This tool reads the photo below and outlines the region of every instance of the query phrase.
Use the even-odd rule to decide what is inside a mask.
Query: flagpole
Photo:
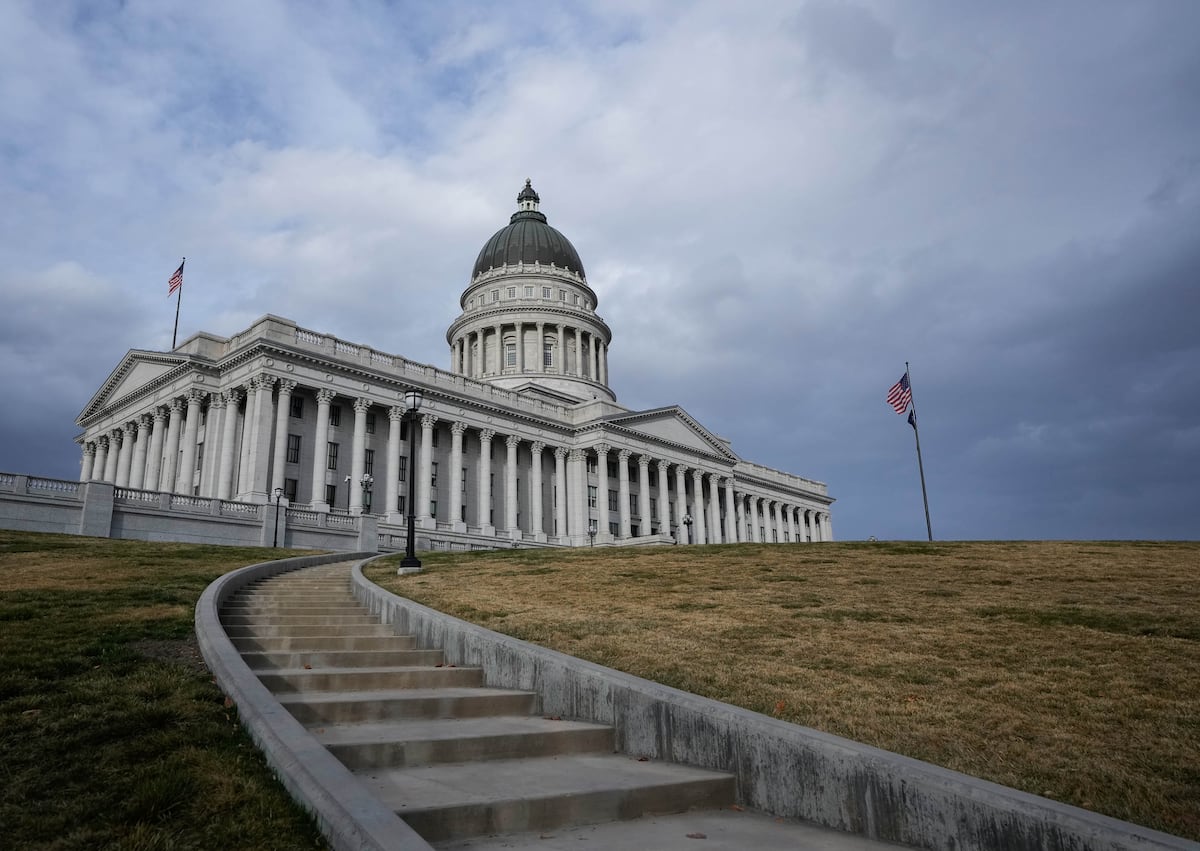
[[[176,347],[177,333],[183,284],[183,280],[181,275],[177,295],[177,308],[176,310],[172,344],[172,352]],[[186,261],[186,256],[181,261],[180,271]]]
[[[909,363],[906,361],[906,377],[908,381],[912,414],[911,422],[913,426],[916,444],[926,523],[928,540],[933,542],[930,517],[923,466],[915,407],[915,398],[912,394],[912,386]]]

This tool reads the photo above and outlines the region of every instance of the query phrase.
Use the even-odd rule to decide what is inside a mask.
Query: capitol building
[[[289,515],[374,516],[382,539],[407,531],[409,477],[415,475],[414,525],[422,549],[476,549],[493,547],[831,541],[830,499],[825,484],[748,461],[676,404],[636,412],[621,406],[609,382],[608,356],[613,337],[574,245],[548,222],[530,181],[526,181],[509,222],[484,243],[460,298],[461,312],[448,327],[449,369],[440,369],[267,315],[228,338],[200,331],[169,352],[130,350],[80,413],[81,482],[109,482],[123,493],[143,491],[258,505],[286,500]],[[407,410],[406,392],[420,390],[420,409]]]

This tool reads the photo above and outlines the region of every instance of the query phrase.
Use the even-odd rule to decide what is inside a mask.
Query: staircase
[[[464,841],[528,833],[546,840],[545,832],[701,808],[730,808],[734,802],[734,778],[727,774],[613,754],[613,731],[606,726],[541,716],[536,693],[485,687],[482,668],[448,666],[440,650],[415,648],[413,637],[396,635],[353,599],[346,563],[314,567],[266,579],[243,589],[221,609],[221,623],[246,662],[277,700],[374,793],[430,843],[459,847]]]

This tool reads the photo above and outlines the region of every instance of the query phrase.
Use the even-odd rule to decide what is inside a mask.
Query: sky
[[[178,338],[203,330],[229,336],[269,312],[320,332],[449,369],[446,335],[479,249],[516,208],[516,194],[530,177],[550,223],[574,243],[613,335],[609,380],[621,404],[635,410],[677,404],[752,461],[828,483],[836,539],[925,539],[926,530],[914,430],[884,400],[910,363],[932,532],[936,539],[1200,539],[1200,4],[1190,0],[969,3],[933,0],[487,2],[7,0],[0,16],[0,471],[73,479],[80,473],[75,418],[128,349],[169,350],[176,307],[166,280],[187,256]]]

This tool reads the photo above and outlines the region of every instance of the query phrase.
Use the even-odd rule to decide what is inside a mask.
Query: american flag
[[[912,400],[911,389],[907,373],[896,383],[888,391],[887,401],[898,414],[904,414]]]
[[[174,294],[176,290],[181,287],[183,280],[183,274],[184,264],[182,261],[181,264],[170,278],[168,284],[169,284],[168,295]]]

